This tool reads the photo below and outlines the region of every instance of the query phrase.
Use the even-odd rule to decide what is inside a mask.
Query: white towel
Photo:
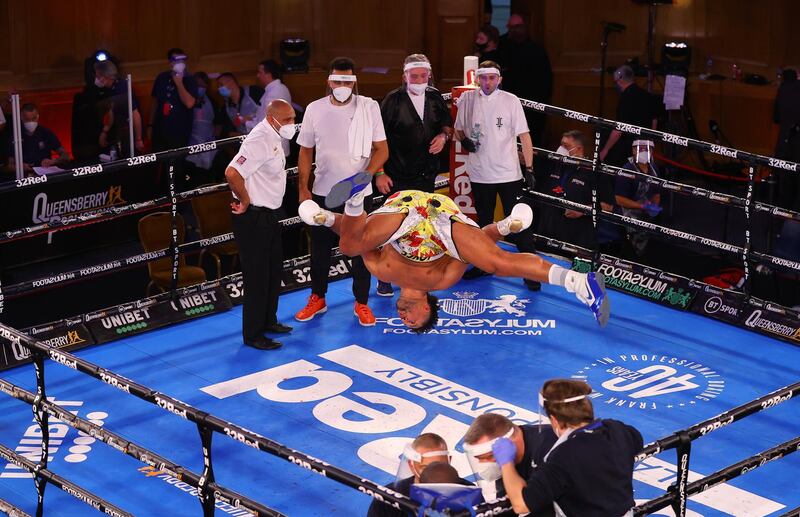
[[[371,156],[372,148],[372,129],[373,123],[371,110],[369,108],[370,103],[377,102],[368,97],[358,95],[354,95],[355,108],[355,112],[348,131],[348,138],[351,161],[355,163]]]

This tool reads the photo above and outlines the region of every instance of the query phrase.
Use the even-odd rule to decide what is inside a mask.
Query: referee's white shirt
[[[255,126],[245,139],[238,152],[229,165],[237,170],[244,179],[246,189],[249,195],[251,205],[274,209],[281,208],[286,186],[285,156],[281,138],[265,118]]]
[[[470,153],[467,160],[467,170],[471,181],[478,183],[496,184],[517,181],[522,179],[517,149],[517,136],[530,131],[518,96],[499,89],[487,96],[480,89],[466,92],[462,95],[474,95],[472,124],[480,124],[480,147],[477,153]],[[470,119],[459,109],[454,127],[464,132],[465,136],[471,137],[473,127],[465,128],[465,121]]]

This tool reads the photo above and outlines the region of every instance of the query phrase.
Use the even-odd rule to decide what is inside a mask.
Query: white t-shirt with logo
[[[247,136],[229,166],[235,168],[244,179],[246,188],[252,205],[274,209],[281,208],[286,186],[285,156],[282,143],[282,139],[266,120],[261,120]]]
[[[364,171],[370,162],[368,156],[355,161],[350,157],[348,134],[350,125],[355,112],[355,102],[367,102],[372,124],[372,142],[386,141],[384,128],[378,103],[372,99],[360,96],[345,105],[333,105],[329,97],[320,98],[307,106],[300,133],[297,139],[298,144],[307,148],[315,148],[315,161],[314,182],[312,192],[317,195],[326,196],[336,183],[358,172]],[[372,191],[371,185],[366,188],[366,195],[370,195]]]
[[[517,149],[517,136],[529,131],[522,106],[517,96],[502,90],[497,90],[487,97],[480,89],[466,92],[461,96],[474,95],[474,109],[472,115],[473,126],[480,123],[480,136],[476,142],[481,144],[476,153],[470,153],[467,160],[467,169],[471,181],[478,183],[496,184],[521,180],[522,176]],[[459,109],[454,127],[473,139],[473,127],[464,128],[466,115],[463,110]]]

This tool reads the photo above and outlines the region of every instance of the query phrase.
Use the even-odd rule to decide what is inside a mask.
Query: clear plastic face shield
[[[472,471],[475,475],[475,482],[482,489],[485,501],[490,501],[496,499],[497,494],[496,489],[496,482],[502,478],[502,473],[500,465],[495,461],[492,450],[492,446],[500,437],[498,437],[476,444],[470,444],[464,443],[463,448]],[[514,426],[501,437],[503,437],[510,439],[514,433]]]
[[[446,449],[438,450],[429,450],[422,452],[416,451],[413,447],[412,442],[409,442],[404,449],[400,457],[400,461],[395,480],[397,482],[412,477],[417,480],[427,464],[444,461],[449,463],[452,455],[450,451]]]
[[[492,95],[498,88],[502,80],[500,72],[497,68],[492,67],[490,68],[478,68],[475,73],[476,73],[477,81],[481,89],[481,92],[486,96]]]
[[[349,74],[332,73],[328,76],[327,87],[327,95],[332,97],[341,104],[347,103],[351,99],[352,95],[358,95],[357,84],[357,79],[355,75]]]
[[[414,62],[410,62],[404,65],[403,80],[408,91],[414,95],[422,95],[427,87],[433,85],[433,76],[430,63],[423,61],[418,61]]]
[[[654,142],[650,140],[635,140],[632,145],[632,157],[635,163],[642,164],[651,164],[653,160]]]
[[[545,406],[545,402],[561,404],[569,403],[574,402],[585,399],[589,395],[582,395],[570,397],[566,398],[562,400],[553,400],[545,399],[542,393],[540,391],[538,394],[539,410],[539,415],[540,423],[542,420],[542,414],[548,415]],[[541,425],[540,427],[540,433],[541,431]]]

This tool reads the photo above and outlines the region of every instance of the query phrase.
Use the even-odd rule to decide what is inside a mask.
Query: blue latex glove
[[[655,217],[662,211],[662,207],[652,202],[648,201],[643,204],[642,209],[647,212],[650,217]]]
[[[517,450],[515,445],[509,438],[501,437],[494,442],[492,446],[492,450],[495,460],[501,467],[506,464],[514,462]]]

